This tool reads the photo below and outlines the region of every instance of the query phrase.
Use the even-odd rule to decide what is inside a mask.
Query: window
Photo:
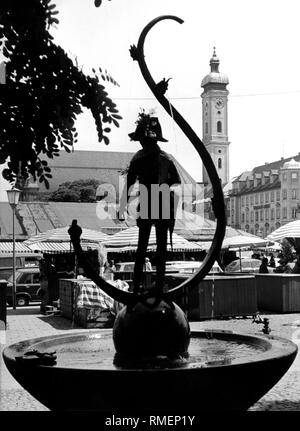
[[[291,175],[291,180],[294,181],[298,181],[298,172],[292,172]]]
[[[245,215],[246,214],[242,213],[242,223],[246,222],[245,221]]]
[[[276,192],[276,201],[280,201],[280,192],[278,189]]]
[[[40,273],[33,273],[33,281],[31,282],[36,283],[40,283]]]
[[[262,208],[260,211],[260,220],[263,221],[263,214],[264,212]]]
[[[295,200],[297,199],[297,189],[292,189],[292,199]]]
[[[208,123],[205,123],[205,133],[208,134]]]
[[[276,208],[276,219],[280,219],[280,208]]]
[[[222,123],[223,122],[219,121],[217,123],[217,132],[220,133],[222,132]]]
[[[271,220],[274,220],[274,214],[275,216],[274,212],[275,212],[273,207],[271,210]]]
[[[32,282],[32,274],[30,273],[23,273],[19,280],[17,281],[20,283],[27,284],[25,283],[31,284]]]
[[[254,201],[254,197],[252,194],[250,197],[250,204],[253,205]]]
[[[253,222],[254,220],[254,213],[255,212],[251,211],[250,216],[250,221]]]
[[[297,208],[291,208],[291,215],[292,219],[296,219],[297,217]]]
[[[258,211],[255,211],[255,220],[256,222],[259,221],[259,216]]]
[[[287,179],[287,174],[285,171],[282,175],[283,182],[284,181],[288,180]]]
[[[265,202],[268,203],[269,201],[269,192],[266,192],[265,195]]]
[[[255,204],[258,204],[258,194],[255,194]]]
[[[274,191],[271,191],[271,202],[274,202]]]
[[[269,208],[266,208],[265,211],[265,220],[268,220],[269,218]]]
[[[218,168],[221,169],[222,167],[222,159],[220,158],[218,158]]]
[[[263,203],[263,199],[264,197],[263,193],[260,193],[260,203],[262,204]]]
[[[241,205],[243,208],[244,204],[244,196],[242,196],[241,199]]]
[[[284,206],[282,211],[283,215],[283,218],[287,218],[287,208],[285,207]]]
[[[285,200],[287,199],[287,191],[288,190],[284,189],[282,191],[282,199]]]
[[[247,194],[246,199],[246,204],[248,207],[249,203],[249,197]]]

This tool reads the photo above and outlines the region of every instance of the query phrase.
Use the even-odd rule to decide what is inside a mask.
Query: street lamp
[[[16,282],[15,278],[16,272],[16,267],[15,246],[15,209],[18,203],[20,194],[21,192],[20,190],[16,188],[11,188],[13,189],[7,190],[8,201],[13,211],[13,289],[12,293],[13,305],[13,309],[16,309]]]

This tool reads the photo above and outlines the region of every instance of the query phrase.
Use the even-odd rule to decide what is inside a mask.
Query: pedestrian
[[[138,141],[143,148],[134,155],[130,163],[127,173],[127,182],[120,200],[119,217],[124,219],[124,213],[130,197],[129,192],[138,179],[139,187],[139,200],[137,218],[136,222],[139,229],[138,244],[136,255],[134,270],[133,289],[133,293],[139,293],[146,253],[152,226],[155,226],[157,247],[156,258],[157,262],[156,269],[156,280],[155,289],[157,294],[163,292],[166,260],[168,231],[170,232],[171,244],[172,246],[172,233],[174,229],[176,207],[174,190],[173,186],[180,184],[181,181],[175,165],[168,154],[159,147],[158,142],[168,142],[163,136],[161,128],[158,118],[146,113],[143,110],[139,115],[135,132],[128,134],[132,141]],[[155,187],[158,191],[156,195],[152,194]],[[166,190],[168,196],[164,195]]]
[[[145,271],[152,271],[152,265],[149,258],[147,256],[145,259]]]
[[[276,265],[275,262],[274,256],[271,252],[269,262],[269,266],[275,268]]]
[[[114,261],[111,261],[107,260],[104,265],[104,273],[114,273],[116,270],[116,268],[114,264]]]
[[[259,273],[269,273],[268,266],[268,259],[265,257],[264,256],[261,260],[261,264],[259,268]]]

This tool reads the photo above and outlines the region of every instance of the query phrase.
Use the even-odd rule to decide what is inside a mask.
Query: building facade
[[[300,153],[296,156],[269,163],[255,168],[251,171],[244,172],[232,182],[232,187],[229,193],[228,211],[229,210],[228,224],[235,228],[241,229],[255,235],[265,237],[280,226],[299,218],[300,210]]]

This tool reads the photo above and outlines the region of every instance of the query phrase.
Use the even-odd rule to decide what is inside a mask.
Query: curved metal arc
[[[219,253],[225,233],[226,225],[225,206],[223,193],[220,180],[212,160],[203,143],[183,117],[180,114],[169,102],[165,97],[163,92],[160,91],[158,86],[153,79],[150,73],[144,58],[144,45],[145,39],[148,33],[153,26],[160,21],[167,19],[175,20],[179,23],[183,23],[183,20],[173,15],[166,15],[155,18],[147,25],[141,33],[135,53],[135,58],[139,64],[141,72],[147,84],[157,99],[167,112],[175,121],[193,145],[200,156],[204,164],[211,181],[215,198],[214,203],[214,211],[217,218],[217,227],[211,247],[200,269],[191,277],[183,283],[164,294],[165,299],[172,300],[177,297],[185,286],[193,287],[207,275]]]

